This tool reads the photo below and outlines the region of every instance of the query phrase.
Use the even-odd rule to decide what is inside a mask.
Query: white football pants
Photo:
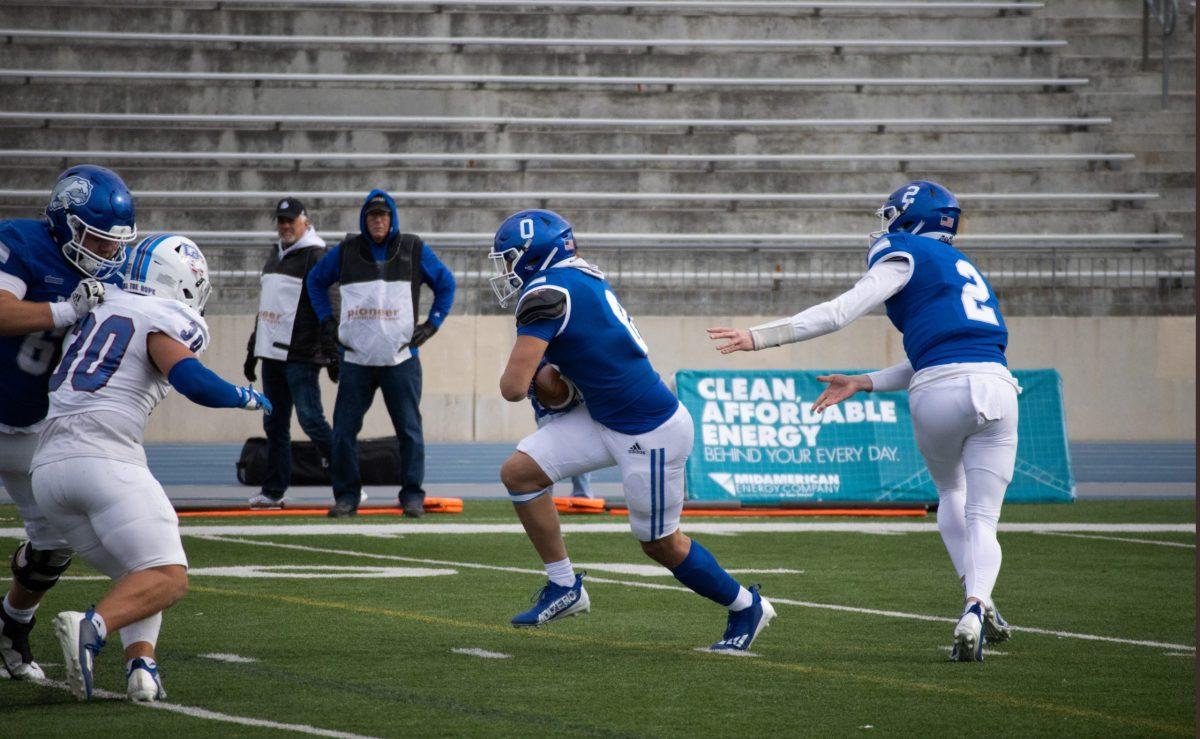
[[[34,495],[39,506],[51,523],[89,564],[115,581],[132,572],[167,565],[188,565],[178,530],[178,518],[164,490],[146,467],[118,460],[96,457],[79,457],[42,464],[34,469],[32,477]],[[160,613],[120,629],[124,646],[140,641],[156,644],[162,618]]]
[[[963,580],[965,598],[977,598],[989,606],[1003,557],[996,532],[1005,492],[1013,476],[1016,455],[1018,414],[1017,389],[1000,377],[982,374],[952,377],[920,386],[910,394],[910,407],[916,440],[939,494],[938,528],[958,575]]]

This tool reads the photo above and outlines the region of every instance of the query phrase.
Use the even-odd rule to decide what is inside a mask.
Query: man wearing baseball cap
[[[335,503],[327,515],[334,518],[355,515],[361,501],[362,485],[357,454],[357,436],[377,390],[381,390],[399,442],[401,487],[398,498],[406,516],[423,516],[424,443],[420,407],[422,372],[417,349],[437,331],[452,306],[456,284],[452,273],[418,235],[400,232],[397,205],[387,192],[377,189],[368,194],[360,211],[359,234],[349,234],[319,262],[307,278],[309,299],[321,320],[328,353],[342,348],[341,378],[334,413],[331,473]],[[426,320],[419,323],[419,291],[423,283],[433,290],[433,304]],[[335,318],[327,290],[336,282],[340,285],[340,315]]]
[[[307,275],[324,255],[326,245],[309,221],[305,207],[299,199],[288,197],[279,201],[274,209],[278,240],[271,248],[261,276],[261,294],[255,329],[248,343],[244,374],[252,383],[256,378],[256,366],[260,359],[264,393],[274,406],[274,413],[263,418],[267,442],[267,473],[260,493],[250,499],[250,508],[282,508],[291,474],[291,415],[294,406],[301,428],[317,446],[326,467],[331,456],[332,430],[324,415],[318,383],[320,367],[325,366],[332,381],[338,381],[338,355],[327,353],[321,340],[321,327],[307,295]]]

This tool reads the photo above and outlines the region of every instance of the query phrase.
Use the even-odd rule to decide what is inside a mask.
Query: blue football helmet
[[[488,280],[502,307],[506,306],[509,300],[518,295],[527,281],[537,273],[576,255],[572,226],[562,217],[549,210],[532,209],[520,211],[508,217],[497,230],[489,256],[495,275]]]
[[[68,169],[58,177],[45,211],[55,240],[60,246],[66,259],[86,275],[103,280],[117,273],[124,262],[126,251],[123,247],[136,239],[133,198],[128,188],[118,175],[110,170],[96,165],[78,165]],[[107,257],[84,245],[87,236],[115,243],[115,251]]]
[[[918,180],[909,183],[893,192],[882,207],[874,213],[880,218],[881,230],[871,233],[871,242],[888,233],[904,232],[921,235],[950,243],[957,232],[961,216],[960,206],[953,194],[941,185],[930,181]]]

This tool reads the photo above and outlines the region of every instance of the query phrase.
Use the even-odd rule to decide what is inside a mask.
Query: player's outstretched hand
[[[97,305],[104,300],[104,284],[93,278],[87,278],[80,281],[70,296],[69,301],[78,321],[83,318]]]
[[[855,375],[834,374],[816,377],[818,381],[827,383],[827,386],[814,403],[813,412],[821,412],[826,408],[849,398],[859,391],[872,391],[872,383],[866,375]]]
[[[241,399],[240,407],[244,409],[253,411],[262,409],[265,415],[270,415],[273,409],[270,401],[261,393],[251,386],[237,388]]]
[[[749,330],[724,327],[707,328],[710,340],[719,341],[727,341],[715,348],[722,354],[728,354],[738,351],[753,351],[755,346]]]

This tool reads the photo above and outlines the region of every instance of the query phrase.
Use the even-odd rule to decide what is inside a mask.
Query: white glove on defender
[[[103,301],[105,290],[104,284],[93,278],[87,278],[80,281],[66,302],[51,304],[51,310],[55,327],[60,328],[72,325],[86,316],[95,306]]]

